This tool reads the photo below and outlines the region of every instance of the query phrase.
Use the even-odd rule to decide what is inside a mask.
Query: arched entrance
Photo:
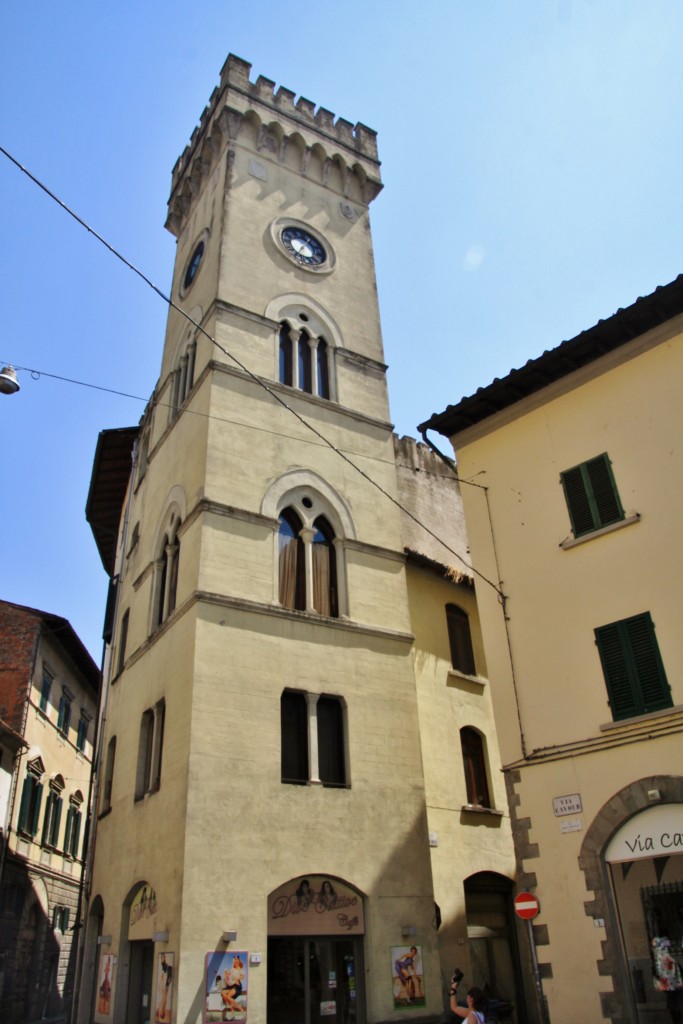
[[[287,1024],[294,1020],[307,1024],[365,1024],[363,949],[364,921],[363,896],[339,878],[319,875],[294,878],[277,889],[268,897],[268,974],[267,1017],[269,1024]]]
[[[139,882],[130,892],[124,904],[121,922],[122,928],[118,963],[114,960],[111,966],[111,988],[114,1001],[114,1024],[147,1024],[152,1015],[152,994],[154,970],[154,932],[156,924],[157,904],[155,889],[147,882]]]
[[[513,881],[494,872],[478,872],[464,881],[468,939],[471,969],[471,984],[477,985],[493,998],[503,1003],[512,1005],[515,1021],[525,1021],[523,997],[523,987],[519,982],[519,960],[516,927],[512,902]]]
[[[626,822],[612,838],[605,851],[604,858],[609,870],[624,953],[627,964],[636,1020],[641,1024],[678,1024],[683,1018],[683,977],[679,964],[683,956],[683,804],[659,804],[642,811]]]
[[[599,975],[612,979],[613,992],[601,993],[603,1016],[615,1022],[631,1021],[635,1024],[671,1024],[677,1020],[679,996],[668,997],[654,986],[651,953],[652,939],[669,938],[674,951],[683,945],[683,778],[677,776],[654,776],[633,782],[615,794],[600,810],[589,827],[582,845],[579,861],[593,899],[585,902],[586,915],[605,923],[606,935],[604,960],[598,965]]]

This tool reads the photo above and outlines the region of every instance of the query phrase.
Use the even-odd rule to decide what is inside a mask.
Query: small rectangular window
[[[457,605],[447,604],[446,609],[447,625],[452,667],[463,674],[475,676],[476,670],[469,620],[467,613]]]
[[[635,616],[594,629],[614,721],[656,711],[672,706],[671,694],[661,658],[650,613],[646,612]]]
[[[59,731],[68,736],[71,718],[71,698],[64,692],[60,700],[57,726]]]
[[[78,724],[76,745],[78,750],[82,752],[85,750],[88,727],[88,718],[81,714]]]
[[[116,749],[116,735],[109,742],[105,770],[102,799],[101,813],[105,813],[111,809],[114,772]]]
[[[128,608],[122,616],[119,637],[119,644],[117,662],[117,675],[123,671],[125,664],[127,642],[129,623],[129,610]]]
[[[42,681],[41,688],[40,707],[41,711],[46,712],[48,707],[50,696],[53,678],[48,672],[44,671]]]
[[[624,514],[614,479],[608,454],[604,453],[562,473],[561,478],[574,535],[578,537],[623,520]]]

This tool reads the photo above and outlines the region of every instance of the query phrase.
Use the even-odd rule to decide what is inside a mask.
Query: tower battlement
[[[296,94],[283,86],[276,89],[276,83],[260,75],[254,84],[249,79],[251,64],[231,54],[227,59],[221,72],[221,90],[227,87],[239,89],[252,98],[305,125],[312,126],[333,138],[340,144],[378,163],[377,132],[358,121],[355,125],[341,117],[336,118],[334,113],[320,106],[302,96],[295,101]]]
[[[255,148],[260,149],[267,131],[274,121],[278,126],[281,138],[297,136],[308,150],[315,145],[323,149],[328,160],[336,160],[362,181],[361,192],[364,202],[369,202],[381,189],[376,131],[359,122],[354,124],[307,99],[263,76],[259,76],[254,83],[250,79],[251,64],[230,53],[222,69],[220,83],[214,90],[186,147],[173,168],[167,227],[176,233],[187,210],[187,182],[192,179],[191,193],[195,194],[198,181],[205,176],[226,140],[237,138],[246,115],[256,120],[264,130]],[[279,157],[284,158],[284,146]]]

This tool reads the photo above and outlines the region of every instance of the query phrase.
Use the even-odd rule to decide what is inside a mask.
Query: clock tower
[[[118,584],[109,658],[94,850],[79,1018],[110,1022],[245,1020],[255,1023],[385,1021],[396,1016],[435,1019],[443,1009],[403,539],[396,505],[397,480],[374,271],[368,206],[381,189],[376,136],[263,77],[250,81],[250,65],[232,55],[173,173],[167,225],[178,241],[171,300],[159,381],[141,423],[129,482],[111,468],[130,444],[131,431],[101,435],[88,512],[97,520],[95,498],[114,482],[123,512],[116,545],[100,521],[99,548],[108,552]]]

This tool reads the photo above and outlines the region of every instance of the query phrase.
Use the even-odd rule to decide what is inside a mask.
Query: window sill
[[[453,687],[472,686],[476,688],[479,693],[488,685],[488,680],[484,677],[471,675],[461,672],[457,669],[449,668],[447,678],[447,686]]]
[[[504,815],[504,811],[488,807],[481,805],[466,804],[461,806],[461,812],[474,814],[477,815],[487,815],[496,818],[502,818]]]
[[[630,525],[639,521],[641,517],[639,513],[634,513],[617,522],[582,535],[578,537],[569,537],[562,541],[559,546],[565,550],[572,548],[599,537],[610,533]]]
[[[600,732],[611,732],[615,730],[622,729],[674,715],[679,716],[683,713],[683,705],[679,704],[644,714],[609,722],[599,726]]]

